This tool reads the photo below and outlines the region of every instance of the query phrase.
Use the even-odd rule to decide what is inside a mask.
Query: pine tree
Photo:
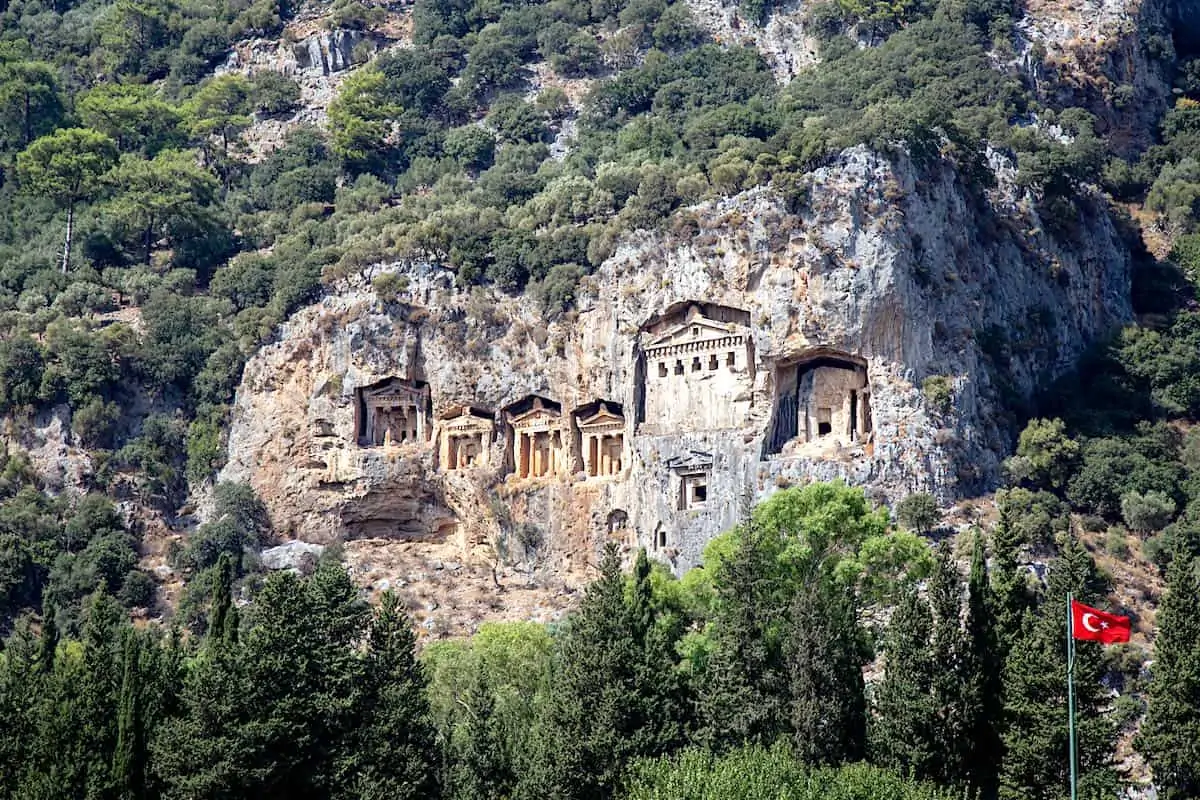
[[[1066,598],[1068,590],[1083,602],[1096,603],[1104,586],[1090,557],[1074,537],[1067,538],[1049,572],[1045,602],[1036,612],[1026,611],[1004,669],[1005,733],[999,795],[1002,800],[1057,800],[1068,795],[1068,738],[1066,682]],[[1080,797],[1086,800],[1111,797],[1117,789],[1116,776],[1109,762],[1114,749],[1115,729],[1103,712],[1108,702],[1101,681],[1104,671],[1098,643],[1077,642],[1075,670],[1076,727]]]
[[[889,623],[884,648],[886,674],[874,693],[874,713],[870,726],[870,747],[873,761],[919,779],[924,779],[931,774],[942,743],[937,740],[933,723],[937,710],[933,704],[932,687],[935,667],[929,645],[932,632],[931,613],[928,604],[914,589],[907,592],[901,599]]]
[[[673,634],[663,632],[648,598],[650,567],[643,550],[635,563],[633,592],[628,600],[615,544],[606,547],[599,579],[590,586],[559,645],[550,698],[534,738],[532,762],[518,786],[518,796],[526,798],[597,800],[612,796],[627,765],[635,758],[661,756],[684,742],[684,707],[673,656]]]
[[[1149,706],[1137,745],[1152,767],[1156,786],[1164,800],[1181,800],[1200,796],[1200,583],[1196,575],[1196,561],[1185,552],[1176,551],[1168,572],[1166,592],[1158,609],[1152,677],[1149,686]]]
[[[837,764],[862,759],[866,743],[866,711],[865,688],[862,670],[868,658],[862,632],[858,622],[855,598],[822,570],[818,570],[799,591],[792,605],[785,648],[789,683],[791,720],[796,756],[808,764]]]

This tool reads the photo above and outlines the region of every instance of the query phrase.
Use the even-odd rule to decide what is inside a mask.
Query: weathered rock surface
[[[1091,339],[1130,319],[1128,254],[1100,201],[1082,196],[1075,234],[1049,234],[1031,205],[1010,183],[1011,169],[997,161],[1000,186],[988,192],[965,184],[948,164],[919,168],[856,148],[810,176],[801,196],[783,200],[764,188],[685,211],[666,232],[637,232],[581,287],[576,310],[548,323],[528,299],[454,289],[451,274],[431,264],[380,265],[293,316],[276,342],[250,360],[237,396],[222,479],[250,482],[268,505],[279,533],[311,542],[394,539],[415,547],[458,549],[468,561],[518,563],[567,573],[587,569],[608,537],[646,546],[681,570],[698,562],[704,543],[736,522],[748,505],[787,484],[840,477],[890,501],[922,489],[948,500],[991,488],[1015,433],[1000,393],[1029,395],[1041,381],[1067,370]],[[733,415],[706,415],[705,421],[638,419],[660,377],[653,359],[666,329],[683,338],[669,352],[702,352],[689,339],[710,316],[725,319],[731,341],[744,341],[751,363],[733,367],[744,391],[731,399]],[[784,430],[797,411],[781,388],[809,366],[827,362],[865,370],[870,422],[854,431]],[[361,446],[362,389],[394,377],[429,390],[431,441],[402,441],[391,429],[383,446]],[[600,400],[623,417],[623,458],[605,462],[616,474],[589,477],[579,424]],[[472,465],[450,471],[439,446],[452,410],[470,405],[495,425]],[[551,473],[537,478],[532,457],[521,458],[509,423],[522,424],[532,394],[562,442]],[[368,286],[375,274],[403,272],[407,287],[385,303]],[[678,366],[700,388],[723,366],[697,357]]]
[[[1151,144],[1158,120],[1172,101],[1170,74],[1175,52],[1169,26],[1173,16],[1183,12],[1180,4],[1171,0],[1085,0],[1067,5],[1057,0],[1033,0],[1026,5],[1026,13],[1016,24],[1016,43],[1022,65],[1041,98],[1056,106],[1081,106],[1097,116],[1099,132],[1109,137],[1110,145],[1123,154],[1135,153]],[[1200,15],[1200,6],[1191,10]]]
[[[292,541],[277,546],[265,549],[261,552],[260,557],[264,568],[271,570],[287,570],[300,571],[312,566],[326,548],[322,545],[297,541]]]

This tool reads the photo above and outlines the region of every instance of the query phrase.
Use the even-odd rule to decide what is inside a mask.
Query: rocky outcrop
[[[967,184],[948,163],[920,168],[857,148],[809,176],[799,196],[784,198],[762,188],[681,212],[667,231],[633,233],[579,290],[576,310],[547,321],[528,299],[453,289],[452,275],[432,264],[391,264],[368,271],[292,317],[278,340],[252,357],[237,395],[223,480],[249,481],[267,503],[281,533],[314,542],[384,536],[441,547],[451,542],[475,557],[569,570],[586,568],[606,538],[647,546],[680,571],[698,562],[705,542],[735,523],[751,503],[785,485],[840,477],[887,501],[924,489],[947,501],[993,487],[1016,431],[1007,404],[1069,368],[1089,341],[1130,319],[1128,255],[1101,202],[1081,196],[1075,235],[1052,235],[1009,181],[1011,168],[996,160],[1001,185],[991,191]],[[406,439],[389,427],[383,442],[363,440],[364,390],[391,378],[429,393],[428,434]],[[466,405],[488,430],[454,451],[439,442]],[[826,374],[863,376],[838,383],[846,401],[839,406],[811,387]],[[376,274],[402,272],[398,294],[381,299],[369,286]],[[616,450],[589,449],[581,427],[623,419],[596,442]],[[534,432],[521,443],[513,426]],[[673,413],[674,397],[689,410]]]
[[[817,41],[805,31],[804,18],[807,5],[799,0],[788,0],[772,7],[768,17],[760,23],[744,18],[738,0],[685,0],[696,20],[718,43],[729,46],[752,46],[759,50],[779,82],[788,82],[802,70],[819,61]]]
[[[1085,107],[1098,118],[1098,132],[1107,137],[1112,148],[1123,155],[1135,154],[1153,142],[1158,121],[1172,100],[1171,72],[1176,52],[1170,30],[1179,4],[1173,0],[1086,0],[1068,5],[1054,0],[1034,0],[1026,5],[1026,14],[1017,22],[1015,39],[1020,63],[1041,99],[1056,107]]]

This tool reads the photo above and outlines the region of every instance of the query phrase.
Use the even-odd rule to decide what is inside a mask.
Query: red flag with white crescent
[[[1114,615],[1092,608],[1072,599],[1071,607],[1073,637],[1078,640],[1098,641],[1104,644],[1110,644],[1129,641],[1131,633],[1131,622],[1129,617]]]

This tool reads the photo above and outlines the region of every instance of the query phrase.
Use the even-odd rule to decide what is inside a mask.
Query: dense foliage
[[[418,661],[411,624],[390,593],[372,611],[336,560],[324,558],[308,577],[276,572],[255,589],[237,581],[235,558],[225,551],[215,560],[203,634],[130,626],[126,611],[101,588],[85,600],[78,634],[67,634],[54,620],[22,617],[0,656],[0,786],[13,798],[53,797],[234,798],[246,797],[553,798],[805,797],[898,798],[1066,796],[1063,602],[1067,588],[1094,602],[1107,587],[1090,556],[1072,537],[1062,537],[1045,586],[1027,584],[1026,571],[1006,558],[1003,530],[994,537],[989,571],[981,532],[970,543],[971,572],[962,576],[949,544],[896,557],[881,571],[848,568],[866,541],[901,534],[855,490],[835,483],[778,491],[727,538],[715,542],[704,567],[680,581],[639,553],[625,574],[615,544],[605,551],[600,574],[575,612],[560,625],[489,624],[470,640],[432,644]],[[1115,671],[1095,643],[1079,643],[1080,785],[1088,798],[1116,797],[1115,719],[1103,685]],[[1152,690],[1146,749],[1187,795],[1191,717],[1178,692],[1191,680],[1186,639],[1164,638],[1164,690]],[[1169,618],[1180,617],[1194,581],[1175,562]],[[869,613],[880,596],[899,600],[886,626]],[[863,669],[878,655],[884,668],[868,691]],[[1023,609],[1015,620],[1004,608],[1009,592],[1019,592]]]

